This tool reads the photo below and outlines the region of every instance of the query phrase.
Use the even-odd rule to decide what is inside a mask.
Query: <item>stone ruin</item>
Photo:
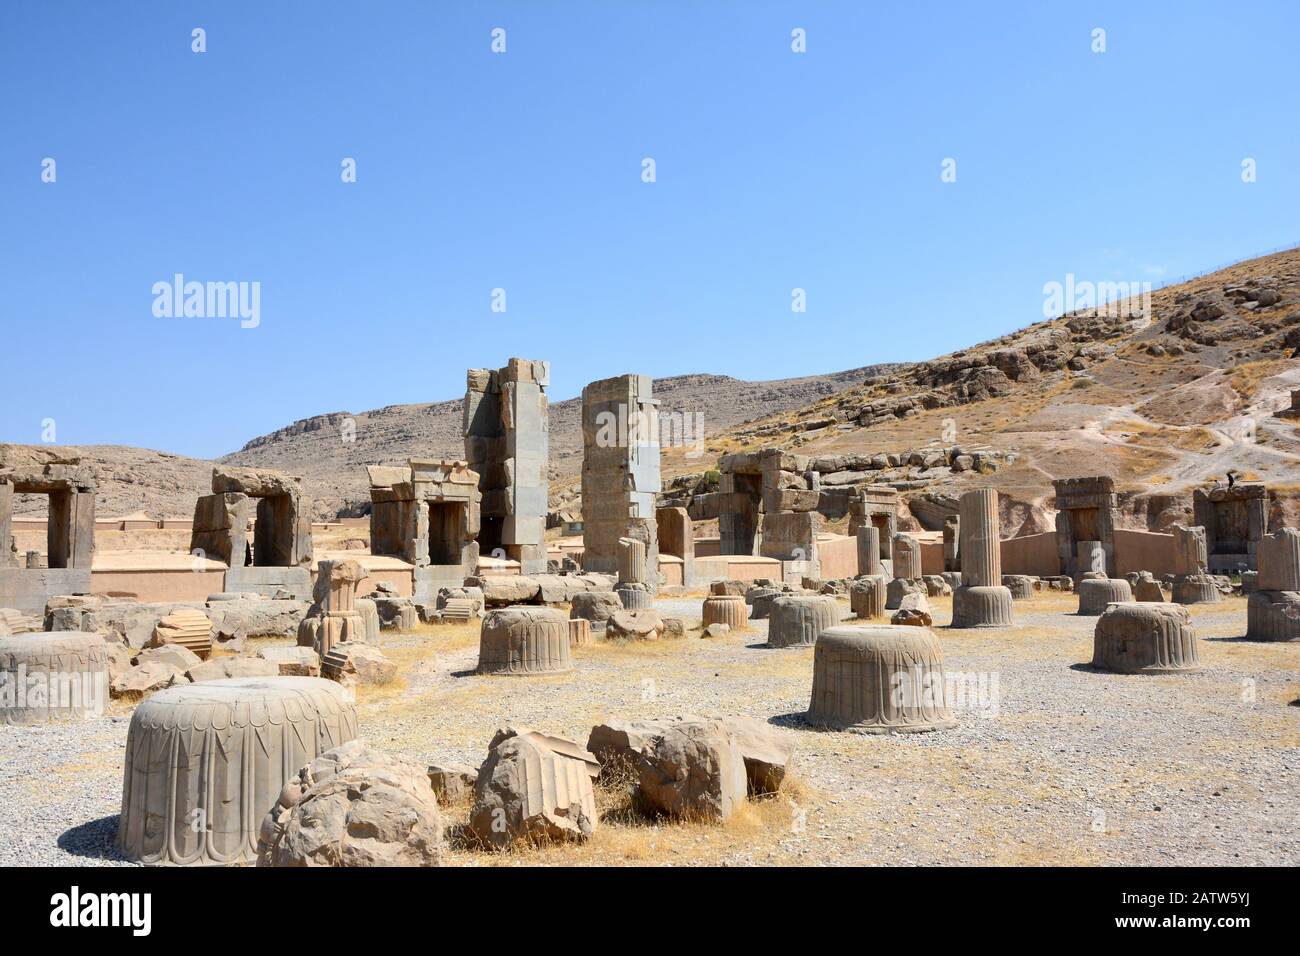
[[[1178,604],[1187,605],[1202,603],[1218,603],[1222,598],[1213,579],[1207,574],[1208,554],[1205,528],[1176,525],[1172,528],[1174,547],[1174,579],[1172,593],[1173,601]]]
[[[817,480],[808,471],[806,458],[778,449],[768,448],[756,452],[727,455],[719,461],[720,481],[719,522],[720,554],[755,555],[796,563],[789,571],[792,575],[818,577],[820,573],[817,537],[821,527],[821,517],[817,510],[821,494],[814,486]]]
[[[439,586],[460,586],[467,576],[474,574],[478,564],[482,493],[479,488],[480,477],[463,461],[410,459],[407,466],[367,466],[372,506],[370,521],[372,555],[397,557],[413,566],[414,601],[425,604],[433,603]]]
[[[516,561],[522,574],[544,573],[547,567],[544,532],[548,501],[549,414],[548,409],[549,362],[511,358],[507,366],[497,370],[469,369],[463,415],[463,429],[467,464],[479,477],[481,497],[481,526],[478,538],[481,554]]]
[[[1117,522],[1118,501],[1112,477],[1107,476],[1057,479],[1053,481],[1056,495],[1056,534],[1061,573],[1077,580],[1086,571],[1104,571],[1107,576],[1113,576],[1116,570],[1113,533]],[[1080,563],[1080,544],[1095,542],[1102,552],[1101,567]],[[1087,553],[1093,554],[1091,544]]]
[[[1242,570],[1259,570],[1258,551],[1260,541],[1267,532],[1268,499],[1266,485],[1255,482],[1243,482],[1230,487],[1194,490],[1193,498],[1194,523],[1205,529],[1208,570],[1212,573],[1231,573]]]
[[[0,725],[41,723],[102,715],[109,699],[109,652],[104,636],[97,633],[71,632],[42,632],[0,637]]]
[[[364,569],[356,560],[324,561],[319,562],[314,593],[315,601],[300,625],[298,633],[298,646],[311,646],[322,659],[327,658],[336,645],[348,642],[367,642],[371,636],[365,619],[357,607],[357,591],[359,582],[367,575]]]
[[[898,491],[892,488],[873,486],[863,488],[849,504],[850,518],[848,532],[851,536],[857,534],[860,528],[870,526],[877,529],[880,561],[892,561],[891,548],[894,536],[897,532],[899,507],[901,499]]]
[[[658,558],[660,549],[655,500],[661,490],[657,400],[652,397],[652,381],[650,376],[629,374],[594,382],[582,389],[582,426],[584,449],[581,479],[583,531],[583,570],[605,573],[619,572],[621,539],[634,539],[644,546],[644,564],[648,572],[642,581],[653,595],[658,589]]]
[[[899,625],[843,626],[823,630],[815,644],[811,702],[805,718],[811,726],[858,733],[877,734],[933,731],[957,726],[948,703],[942,646],[927,627]]]
[[[260,827],[291,778],[322,753],[357,738],[356,712],[336,683],[313,677],[246,677],[174,686],[149,696],[135,708],[127,733],[122,804],[117,840],[118,849],[131,861],[161,865],[238,865],[256,862]]]
[[[1003,627],[1013,624],[1013,597],[1010,589],[1002,584],[998,493],[992,489],[978,489],[964,493],[960,500],[960,552],[962,556],[961,586],[954,590],[952,628]]]
[[[1259,548],[1259,571],[1256,590],[1249,594],[1247,609],[1247,638],[1251,640],[1272,641],[1300,641],[1300,529],[1286,528],[1261,538]]]
[[[226,592],[253,592],[273,597],[282,588],[298,600],[309,600],[311,593],[310,570],[313,558],[311,501],[302,495],[301,478],[266,469],[219,467],[212,469],[212,494],[197,498],[190,547],[192,554],[228,564],[224,587]],[[250,542],[248,535],[249,520],[253,519],[253,537]]]
[[[48,598],[60,594],[88,594],[91,590],[91,565],[94,546],[96,477],[93,470],[76,458],[52,460],[35,469],[7,468],[0,470],[0,606],[27,612],[43,612]],[[14,495],[39,494],[48,496],[47,555],[44,567],[34,567],[30,561],[20,566],[12,534]]]
[[[1188,611],[1178,604],[1158,603],[1111,603],[1102,614],[1095,628],[1093,667],[1101,670],[1133,674],[1153,674],[1176,673],[1199,670],[1197,637]]]
[[[570,647],[568,618],[559,610],[544,607],[514,606],[491,611],[484,617],[481,626],[479,659],[476,674],[529,675],[566,672],[573,669]]]
[[[671,555],[680,558],[682,562],[682,577],[681,584],[686,587],[695,585],[695,551],[693,522],[686,508],[678,506],[658,507],[656,515],[660,554]]]
[[[1300,389],[1291,389],[1290,396],[1291,403],[1290,407],[1279,411],[1274,416],[1281,419],[1300,419]]]

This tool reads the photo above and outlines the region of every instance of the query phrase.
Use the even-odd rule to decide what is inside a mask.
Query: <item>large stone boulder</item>
[[[149,648],[140,652],[136,659],[137,667],[152,663],[165,663],[185,671],[200,664],[202,659],[190,650],[180,645],[164,645],[157,647]]]
[[[318,654],[309,647],[295,646],[272,646],[259,649],[257,653],[258,657],[275,665],[280,676],[297,676],[316,677],[320,676],[320,659]]]
[[[607,623],[606,633],[607,639],[634,640],[658,640],[664,633],[664,622],[655,610],[621,610],[610,617]]]
[[[498,732],[475,781],[475,799],[470,815],[470,829],[487,846],[501,849],[516,841],[586,840],[598,822],[592,778],[599,766],[593,757],[572,743],[529,732]]]
[[[191,682],[197,682],[230,678],[280,676],[279,666],[261,658],[234,656],[214,658],[190,668],[186,673]]]
[[[381,752],[355,740],[320,755],[287,783],[274,808],[266,816],[259,831],[258,866],[341,866],[349,867],[438,866],[443,854],[442,819],[425,769]]]
[[[110,693],[111,698],[137,702],[149,694],[179,684],[186,684],[190,682],[183,669],[173,664],[162,661],[145,661],[128,668],[111,680]]]
[[[585,619],[591,622],[593,630],[599,631],[604,629],[609,618],[614,614],[624,609],[621,600],[615,591],[591,591],[575,594],[572,599],[570,618]]]
[[[735,736],[722,721],[714,720],[679,721],[653,737],[645,744],[638,761],[639,793],[647,807],[676,818],[722,820],[728,819],[743,802],[747,794],[748,782],[743,754]]]

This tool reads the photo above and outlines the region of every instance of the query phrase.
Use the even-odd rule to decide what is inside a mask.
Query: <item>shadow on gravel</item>
[[[811,725],[807,723],[804,712],[793,713],[774,715],[767,718],[767,722],[775,725],[792,729],[811,729]]]
[[[58,837],[57,844],[60,849],[72,855],[85,858],[123,861],[127,859],[117,850],[115,843],[119,823],[120,815],[116,814],[85,823],[67,830]]]
[[[761,642],[745,645],[745,649],[758,650],[778,650],[778,648],[773,648],[765,641]]]
[[[1215,637],[1211,636],[1201,637],[1198,635],[1199,640],[1218,642],[1235,643],[1249,643],[1253,644],[1268,643],[1268,642],[1253,641],[1244,636],[1230,637]]]
[[[1080,672],[1096,674],[1108,674],[1112,672],[1102,670],[1095,667],[1090,663],[1076,663],[1071,665],[1069,669]]]
[[[469,670],[452,671],[449,676],[456,678],[462,678],[476,676],[477,672],[476,669],[467,669]]]

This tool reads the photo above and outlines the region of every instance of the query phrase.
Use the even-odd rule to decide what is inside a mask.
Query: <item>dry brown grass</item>
[[[1243,363],[1233,368],[1226,374],[1230,385],[1244,401],[1248,402],[1254,399],[1263,381],[1280,373],[1294,368],[1294,360],[1282,359],[1270,359]]]

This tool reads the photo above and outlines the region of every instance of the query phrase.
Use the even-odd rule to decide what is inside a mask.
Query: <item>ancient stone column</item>
[[[775,599],[772,604],[768,635],[768,646],[780,648],[798,646],[813,646],[821,632],[840,623],[840,609],[837,601],[832,597],[820,595],[805,596],[789,596]]]
[[[959,541],[959,518],[955,514],[945,519],[943,530],[943,544],[944,564],[943,571],[948,572],[959,572],[961,568]]]
[[[1090,572],[1107,574],[1106,554],[1102,542],[1096,541],[1079,541],[1077,545],[1077,565],[1078,577]]]
[[[893,574],[894,578],[907,580],[920,579],[922,575],[921,559],[919,543],[915,537],[902,533],[894,534],[892,544]]]
[[[856,534],[857,552],[857,572],[859,576],[868,575],[877,575],[881,573],[880,540],[879,529],[874,526],[863,526],[858,529]]]
[[[636,539],[625,537],[618,540],[618,582],[614,587],[625,609],[634,610],[651,607],[653,603],[653,592],[648,584],[647,573],[647,548],[644,542]]]
[[[356,713],[341,687],[327,680],[310,677],[256,677],[215,680],[166,688],[138,704],[127,732],[122,807],[116,845],[127,858],[147,864],[178,865],[235,865],[255,862],[260,825],[279,797],[287,782],[320,754],[356,738]]]
[[[850,586],[850,604],[852,612],[861,620],[885,617],[888,581],[884,575],[871,575],[855,580]]]
[[[479,662],[476,672],[482,674],[528,675],[565,672],[573,669],[570,651],[570,632],[567,618],[559,610],[543,607],[513,606],[492,611],[485,616],[481,625]]]
[[[928,627],[877,625],[869,626],[839,626],[825,629],[815,644],[812,695],[806,718],[809,725],[843,731],[876,734],[935,731],[956,726],[946,695],[942,647]]]
[[[961,574],[962,586],[954,590],[952,628],[1004,627],[1013,623],[1013,599],[1010,589],[1002,585],[1000,550],[1000,527],[997,491],[990,489],[976,489],[962,494],[959,504],[959,550],[962,568]]]
[[[1259,569],[1255,590],[1249,594],[1247,610],[1247,638],[1253,640],[1278,641],[1300,641],[1300,529],[1284,528],[1273,534],[1260,538],[1258,552]]]
[[[1188,611],[1177,604],[1131,603],[1112,603],[1106,609],[1095,627],[1093,668],[1123,673],[1146,674],[1174,673],[1198,670],[1197,639]]]
[[[1203,527],[1175,525],[1172,530],[1174,545],[1174,568],[1173,601],[1178,604],[1216,603],[1222,599],[1213,579],[1205,572],[1208,565],[1208,548],[1206,531]]]

